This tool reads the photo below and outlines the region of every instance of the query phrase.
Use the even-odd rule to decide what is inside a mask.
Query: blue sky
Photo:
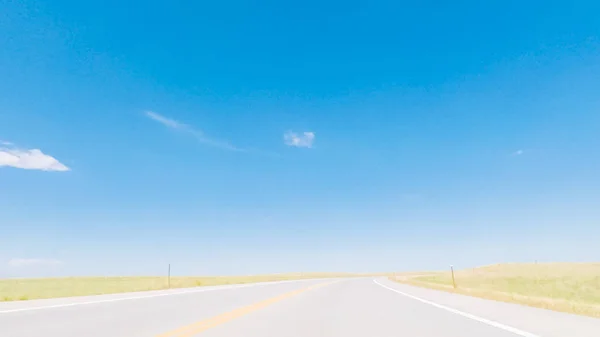
[[[0,276],[159,274],[171,263],[175,274],[239,274],[298,271],[384,271],[467,267],[498,262],[576,260],[600,260],[600,193],[600,27],[598,2],[508,1],[417,2],[393,1],[306,1],[295,3],[270,1],[172,2],[144,1],[19,1],[0,4]]]

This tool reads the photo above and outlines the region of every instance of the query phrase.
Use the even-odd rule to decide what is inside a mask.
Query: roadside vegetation
[[[164,276],[160,277],[150,276],[146,277],[77,277],[55,278],[7,279],[0,279],[0,302],[63,297],[94,295],[155,290],[163,290],[169,288],[168,278]],[[305,279],[364,276],[359,274],[329,273],[292,273],[286,274],[239,276],[193,277],[170,277],[170,288],[181,288],[234,284]]]
[[[455,271],[456,288],[453,287],[451,271],[441,272],[402,274],[391,277],[395,281],[402,283],[452,292],[495,300],[516,303],[553,310],[596,317],[600,317],[600,263],[538,263],[534,264],[500,264]]]

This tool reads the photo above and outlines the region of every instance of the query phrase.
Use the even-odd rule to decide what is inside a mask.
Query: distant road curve
[[[220,337],[297,337],[318,336],[347,337],[386,336],[453,337],[600,337],[600,319],[550,311],[398,284],[385,279],[354,278],[287,281],[255,284],[233,285],[110,295],[0,303],[0,335],[14,337],[89,337],[186,337],[197,336]]]

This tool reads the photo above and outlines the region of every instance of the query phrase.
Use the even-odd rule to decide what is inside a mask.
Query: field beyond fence
[[[534,264],[500,264],[455,271],[456,290],[453,285],[451,272],[436,272],[398,275],[391,278],[397,282],[501,301],[516,303],[553,310],[596,317],[600,317],[600,263],[538,263]]]
[[[320,278],[361,276],[361,274],[327,273],[290,273],[286,274],[240,276],[192,277],[170,277],[170,283],[166,276],[157,277],[153,276],[141,277],[76,277],[54,278],[6,279],[0,279],[0,301],[12,301],[49,298],[80,296],[155,290],[161,290],[171,288],[186,288],[191,287],[249,283]]]

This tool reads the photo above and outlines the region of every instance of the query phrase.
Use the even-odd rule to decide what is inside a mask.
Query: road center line
[[[275,297],[252,304],[247,306],[241,307],[225,313],[197,322],[157,336],[155,337],[190,337],[209,329],[230,321],[234,319],[245,315],[263,308],[275,303],[294,296],[304,292],[326,286],[340,281],[334,281],[332,282],[322,283],[288,292]]]
[[[467,318],[484,323],[491,326],[507,331],[511,332],[517,335],[524,337],[539,337],[541,336],[532,333],[526,332],[522,330],[509,326],[493,321],[471,314],[455,309],[430,301],[409,294],[387,286],[380,283],[376,280],[373,280],[373,282],[382,287],[397,293],[404,296],[433,306]]]

